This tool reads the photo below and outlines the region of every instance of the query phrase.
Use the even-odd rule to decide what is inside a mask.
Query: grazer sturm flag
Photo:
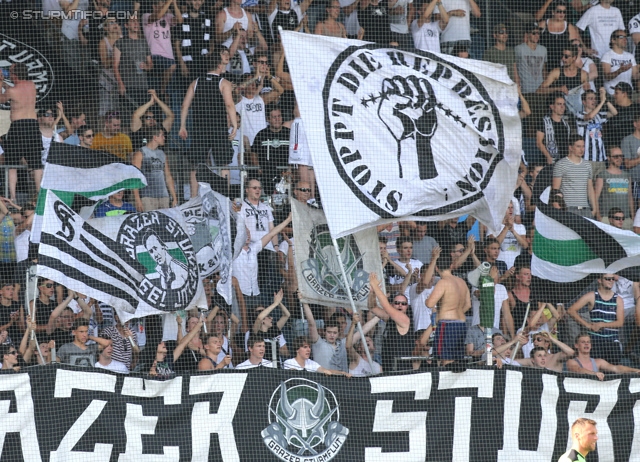
[[[302,301],[327,306],[336,306],[351,307],[345,285],[349,285],[357,309],[367,309],[367,299],[371,290],[368,276],[372,272],[376,273],[379,281],[383,281],[381,262],[376,229],[371,228],[338,238],[339,258],[336,253],[329,230],[324,212],[292,198],[293,225],[295,238],[295,269]],[[346,283],[338,259],[342,261],[346,275]]]
[[[567,303],[580,294],[593,280],[596,275],[606,273],[616,273],[633,280],[637,280],[637,268],[640,263],[640,237],[631,231],[622,230],[595,220],[579,216],[550,206],[541,202],[535,213],[535,233],[533,241],[533,254],[531,262],[531,271],[534,278],[533,287],[537,300],[543,301]]]
[[[40,242],[40,233],[47,194],[48,189],[54,191],[60,200],[71,206],[76,195],[80,195],[94,201],[105,199],[110,195],[124,189],[137,189],[145,187],[147,183],[146,178],[139,169],[134,166],[123,163],[121,159],[107,152],[90,150],[85,148],[64,143],[51,143],[43,173],[31,235],[31,241],[36,243]]]
[[[53,192],[48,190],[44,214],[38,261],[37,274],[112,306],[117,310],[123,321],[135,317],[207,307],[200,274],[202,260],[198,256],[210,257],[213,253],[210,229],[208,225],[209,213],[212,209],[210,196],[204,201],[209,203],[203,207],[203,198],[197,197],[176,208],[111,217],[84,220]],[[204,271],[214,271],[210,266],[204,265]]]
[[[281,35],[307,139],[317,181],[331,234],[340,237],[368,227],[401,220],[435,221],[471,214],[494,231],[499,229],[516,182],[521,153],[521,124],[517,108],[517,89],[502,65],[425,52],[409,52],[381,45],[352,40],[282,31]]]

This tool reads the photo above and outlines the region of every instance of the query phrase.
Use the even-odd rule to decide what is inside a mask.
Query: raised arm
[[[131,132],[136,132],[142,128],[142,118],[150,108],[152,106],[155,104],[155,100],[154,95],[150,93],[156,90],[149,90],[148,92],[151,96],[149,101],[137,108],[134,112],[131,118]]]
[[[174,358],[174,362],[177,361],[182,354],[184,350],[191,340],[192,340],[199,334],[203,324],[204,320],[204,314],[201,314],[200,318],[196,326],[192,328],[188,335],[186,335],[176,347],[173,353]]]
[[[47,334],[51,334],[55,329],[55,322],[62,312],[68,305],[73,299],[75,292],[69,291],[68,297],[61,302],[52,312],[49,319],[48,323],[46,327]]]
[[[262,321],[281,303],[283,296],[283,292],[281,288],[277,293],[274,294],[274,298],[273,303],[263,310],[260,313],[256,318],[252,329],[253,333],[257,333],[261,327]]]
[[[376,274],[372,272],[369,276],[370,285],[384,311],[397,325],[399,327],[405,329],[410,327],[410,319],[406,314],[392,307],[387,298],[379,287],[379,283]]]
[[[266,235],[262,237],[261,242],[263,248],[267,246],[270,240],[279,234],[292,220],[292,214],[290,213],[286,219],[269,231]]]
[[[595,303],[595,299],[594,292],[589,292],[576,301],[566,312],[579,324],[587,329],[592,329],[592,323],[588,322],[581,317],[578,313],[579,310],[586,305],[588,305],[588,309],[591,310]]]
[[[316,322],[310,307],[308,304],[303,302],[302,304],[305,316],[308,322],[309,338],[312,343],[316,343],[320,338],[318,332]]]
[[[281,301],[279,305],[282,312],[282,316],[280,318],[277,322],[278,331],[283,329],[291,315],[289,311],[286,307]]]

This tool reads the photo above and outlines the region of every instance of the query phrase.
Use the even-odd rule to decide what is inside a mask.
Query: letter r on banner
[[[194,403],[191,426],[192,430],[192,462],[208,460],[210,445],[210,433],[217,433],[220,444],[220,449],[224,462],[240,462],[232,424],[235,413],[247,378],[247,374],[219,374],[204,376],[192,376],[189,385],[189,394],[193,395],[209,393],[223,393],[217,413],[209,414],[209,401]]]

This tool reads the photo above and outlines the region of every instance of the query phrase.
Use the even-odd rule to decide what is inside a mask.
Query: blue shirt
[[[108,216],[118,216],[130,213],[136,213],[136,210],[133,204],[127,202],[123,202],[122,206],[115,206],[108,201],[101,204],[95,209],[94,214],[96,218]]]

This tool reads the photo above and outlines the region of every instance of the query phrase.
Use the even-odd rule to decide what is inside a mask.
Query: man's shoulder
[[[574,449],[570,449],[558,459],[558,462],[584,462],[585,458],[578,452]]]

